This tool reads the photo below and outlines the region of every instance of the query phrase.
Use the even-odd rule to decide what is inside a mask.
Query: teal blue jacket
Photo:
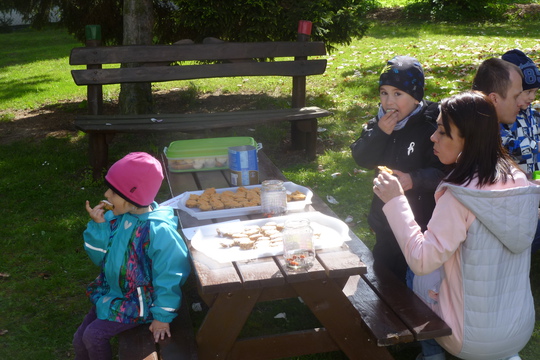
[[[94,305],[99,319],[127,323],[148,323],[154,319],[170,323],[174,318],[181,303],[181,286],[185,283],[190,271],[190,265],[187,247],[177,231],[178,222],[171,207],[160,207],[154,202],[152,211],[141,215],[127,213],[116,217],[111,210],[105,213],[105,222],[101,223],[90,221],[84,233],[84,248],[93,262],[101,267],[100,275],[87,287],[87,294]]]

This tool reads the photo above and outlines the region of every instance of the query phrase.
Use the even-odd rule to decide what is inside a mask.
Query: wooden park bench
[[[316,107],[306,107],[306,76],[324,74],[327,61],[319,57],[326,55],[325,43],[309,41],[312,23],[301,20],[297,41],[236,43],[217,41],[211,43],[195,44],[108,46],[100,46],[100,39],[88,39],[86,46],[72,49],[70,57],[70,65],[85,65],[86,69],[71,70],[76,85],[87,86],[89,115],[76,117],[75,127],[89,134],[89,155],[95,178],[107,166],[108,152],[108,142],[112,134],[126,132],[185,132],[287,121],[291,122],[291,142],[294,149],[305,149],[308,159],[316,158],[317,118],[331,115],[329,111]],[[161,82],[239,76],[283,76],[292,78],[291,109],[263,109],[244,111],[186,114],[103,115],[103,105],[102,86],[108,84]],[[130,67],[109,68],[110,64],[130,64]],[[308,59],[311,55],[318,58]],[[105,63],[108,67],[103,69]]]

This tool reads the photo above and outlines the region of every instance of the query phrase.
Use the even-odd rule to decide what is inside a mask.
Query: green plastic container
[[[212,138],[174,141],[169,146],[163,149],[168,161],[168,167],[170,172],[185,172],[228,169],[228,148],[234,146],[251,145],[260,148],[252,137],[224,137],[222,138]]]

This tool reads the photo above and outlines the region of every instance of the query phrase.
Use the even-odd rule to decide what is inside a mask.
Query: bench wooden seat
[[[364,275],[349,279],[344,291],[349,297],[376,339],[379,346],[386,346],[436,338],[451,335],[452,331],[446,323],[425,304],[402,282],[388,269],[374,266],[370,250],[366,248],[360,250],[362,259],[368,266],[368,272]]]
[[[332,114],[328,111],[315,107],[306,107],[306,76],[324,74],[327,61],[321,57],[327,54],[324,42],[309,42],[310,35],[299,31],[297,41],[238,43],[215,41],[209,43],[197,44],[100,46],[100,40],[88,40],[86,46],[72,49],[70,57],[70,65],[83,65],[87,68],[71,70],[75,84],[87,87],[89,116],[76,117],[75,127],[89,134],[89,155],[95,178],[100,177],[102,170],[108,166],[108,145],[115,132],[151,132],[156,131],[187,132],[247,125],[254,126],[271,122],[286,121],[291,122],[291,144],[294,149],[303,149],[310,160],[316,157],[317,119]],[[103,85],[137,83],[148,83],[239,76],[245,77],[258,76],[286,76],[292,79],[291,109],[258,109],[254,111],[233,111],[193,114],[103,115]],[[163,121],[151,121],[152,118]]]
[[[139,326],[124,332],[119,335],[119,344],[118,355],[120,360],[194,360],[198,359],[196,342],[187,302],[184,295],[182,305],[178,311],[178,315],[170,325],[171,337],[159,342],[156,344],[149,328],[149,324]]]
[[[75,127],[87,133],[96,132],[131,132],[162,131],[173,131],[181,128],[185,131],[196,131],[201,130],[251,125],[255,122],[259,124],[281,121],[295,121],[308,120],[330,115],[330,111],[315,107],[268,110],[238,111],[226,113],[168,114],[144,115],[119,115],[111,116],[89,115],[76,117]]]
[[[389,270],[383,267],[374,266],[372,251],[361,240],[349,244],[353,252],[359,256],[363,263],[367,265],[367,273],[349,278],[343,290],[360,314],[365,325],[370,331],[378,346],[387,346],[429,339],[451,335],[451,328],[402,282]],[[318,197],[313,197],[313,205],[317,210],[326,214],[336,216],[329,206]]]

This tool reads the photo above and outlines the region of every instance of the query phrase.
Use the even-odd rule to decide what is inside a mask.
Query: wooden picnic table
[[[275,256],[246,261],[234,261],[221,264],[189,246],[199,294],[209,308],[205,318],[196,335],[199,359],[272,359],[341,350],[351,359],[393,359],[386,347],[381,347],[363,321],[361,314],[353,305],[342,289],[350,279],[367,273],[367,268],[358,255],[352,252],[346,242],[338,248],[317,250],[316,261],[311,269],[300,271],[288,271],[281,256]],[[277,300],[300,297],[324,327],[248,338],[238,337],[248,318],[257,302]],[[229,171],[204,171],[184,173],[171,173],[167,171],[167,178],[173,197],[187,191],[203,190],[210,187],[221,188],[231,187]],[[288,180],[266,156],[263,152],[259,150],[259,180],[272,179]],[[178,211],[182,229],[233,219],[229,218],[198,220],[182,211]],[[315,194],[310,205],[304,211],[318,211],[326,215],[335,216],[334,212]],[[349,231],[351,242],[363,243],[353,232]],[[262,218],[260,214],[241,217],[242,220]]]

